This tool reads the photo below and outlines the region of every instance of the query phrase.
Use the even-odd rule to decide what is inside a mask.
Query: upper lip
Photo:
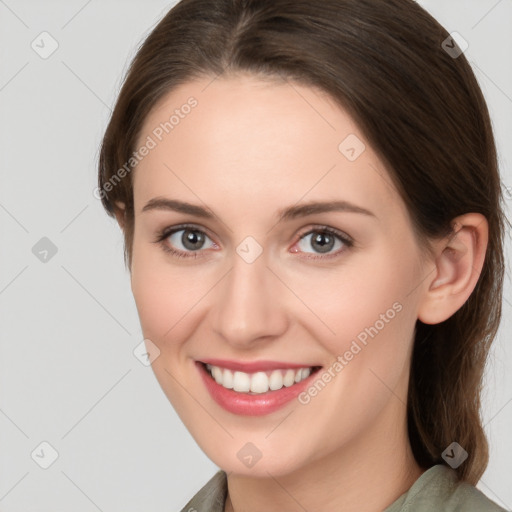
[[[293,369],[314,367],[319,365],[312,365],[301,363],[294,363],[275,361],[262,360],[249,362],[245,361],[240,361],[220,359],[215,359],[202,359],[200,362],[236,371],[248,373],[278,369],[286,369],[290,368]]]

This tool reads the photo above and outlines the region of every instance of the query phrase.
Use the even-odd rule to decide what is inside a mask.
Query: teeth
[[[269,380],[269,389],[272,390],[278,390],[282,388],[283,386],[283,378],[282,374],[280,370],[274,370],[271,374]],[[300,374],[300,370],[296,373]]]
[[[219,367],[216,367],[212,368],[212,375],[218,384],[221,384],[223,379],[222,371]]]
[[[234,377],[232,372],[228,370],[223,372],[222,383],[223,386],[228,389],[233,389],[234,385]]]
[[[248,374],[243,374],[250,382],[250,391],[254,393],[261,393],[265,392],[269,390],[269,381],[267,375],[263,372],[258,372],[251,376],[250,378]],[[241,390],[235,389],[236,392]],[[241,373],[240,371],[236,373]]]
[[[251,379],[249,375],[243,372],[235,371],[233,378],[233,390],[240,392],[246,392],[250,391]],[[222,385],[223,381],[217,383]]]
[[[311,368],[307,367],[296,369],[288,369],[276,370],[265,372],[262,371],[251,374],[239,371],[233,371],[212,365],[206,364],[207,369],[217,383],[228,389],[233,389],[234,391],[253,394],[266,393],[264,392],[279,390],[284,386],[289,387],[307,378],[311,373]]]
[[[283,382],[284,386],[288,387],[292,386],[295,382],[295,374],[296,372],[292,369],[288,369],[283,379]]]

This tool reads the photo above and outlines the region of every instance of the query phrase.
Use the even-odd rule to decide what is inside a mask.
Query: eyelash
[[[326,253],[325,257],[318,253],[314,255],[307,253],[306,259],[320,259],[324,260],[338,257],[347,250],[354,246],[354,241],[347,235],[331,227],[323,225],[317,225],[300,235],[294,245],[310,234],[319,233],[332,235],[343,243],[344,247],[333,253]],[[186,224],[170,228],[166,228],[159,232],[154,242],[160,245],[163,250],[175,257],[182,258],[198,258],[201,250],[184,252],[179,250],[174,249],[166,243],[166,239],[174,233],[184,230],[188,230],[201,233],[211,238],[206,232],[194,225]]]

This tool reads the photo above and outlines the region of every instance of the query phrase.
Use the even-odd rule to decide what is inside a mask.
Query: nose
[[[276,338],[284,333],[288,327],[288,316],[283,298],[284,286],[272,271],[267,267],[268,263],[263,254],[252,263],[248,263],[235,253],[232,268],[217,288],[212,314],[213,330],[228,343],[237,349],[253,348],[256,341],[261,342]]]

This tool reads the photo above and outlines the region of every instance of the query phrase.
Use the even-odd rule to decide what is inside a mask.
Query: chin
[[[216,447],[200,444],[201,448],[211,461],[228,474],[232,473],[243,476],[259,478],[279,477],[289,474],[298,470],[306,464],[306,460],[297,460],[297,453],[300,449],[291,445],[287,445],[285,453],[277,447],[267,443],[267,448],[257,448],[258,442],[230,440],[228,444],[216,443]]]

